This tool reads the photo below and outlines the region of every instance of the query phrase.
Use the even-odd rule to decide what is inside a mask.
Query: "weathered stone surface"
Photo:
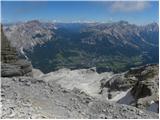
[[[38,69],[32,69],[34,79],[35,78],[39,78],[45,74]]]
[[[133,71],[132,69],[132,73],[135,73],[138,79],[139,79],[135,85],[132,89],[131,92],[134,97],[135,97],[136,101],[136,107],[143,109],[147,109],[150,105],[154,103],[158,103],[159,99],[159,71],[158,73],[159,69],[159,66],[157,65],[152,65],[148,66],[149,65],[142,67],[139,71],[139,75],[136,74],[138,73],[133,72]],[[158,111],[159,108],[157,108],[157,111],[154,111],[158,113],[159,109]],[[133,70],[135,71],[138,69]]]
[[[1,76],[4,77],[9,77],[18,76],[22,76],[22,74],[20,70],[20,67],[14,65],[3,63],[1,65]]]
[[[32,67],[30,62],[23,60],[19,60],[21,61],[17,61],[14,63],[10,64],[2,63],[1,66],[2,67],[1,72],[1,76],[3,77],[7,77],[22,76],[32,76]]]
[[[156,110],[147,109],[153,104],[155,104],[159,103],[159,65],[154,64],[152,65],[148,65],[140,67],[130,69],[130,70],[122,74],[114,75],[111,79],[107,80],[104,79],[101,81],[101,85],[102,89],[100,94],[107,96],[108,96],[108,99],[114,100],[119,103],[131,105],[141,109],[145,109],[153,111],[158,113],[159,109],[159,107],[155,107],[158,109]]]
[[[2,27],[2,24],[1,26],[1,61],[4,63],[13,63],[17,60],[17,56],[16,49],[10,46],[10,43],[4,34]]]
[[[100,86],[104,87],[108,87],[111,91],[116,91],[119,90],[117,91],[121,90],[124,91],[134,86],[137,80],[135,80],[129,79],[124,77],[124,74],[119,74],[114,76],[113,76],[110,80],[105,83],[101,83],[103,84]]]
[[[103,118],[101,119],[108,118],[149,118],[158,118],[158,114],[138,109],[137,108],[125,105],[122,105],[105,101],[100,100],[89,96],[87,94],[83,93],[78,90],[77,89],[72,91],[70,90],[65,89],[61,87],[53,81],[46,81],[29,77],[14,77],[12,78],[2,78],[2,114],[1,118],[18,118],[16,119],[23,118],[67,118],[80,118]]]
[[[141,67],[131,68],[125,75],[125,77],[130,78],[135,77],[140,81],[142,81],[150,79],[157,76],[159,72],[159,65],[157,64],[149,64]]]

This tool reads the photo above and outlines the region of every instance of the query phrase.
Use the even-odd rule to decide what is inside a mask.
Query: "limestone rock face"
[[[10,43],[4,34],[2,27],[1,25],[1,61],[4,63],[14,63],[17,59],[17,55],[16,51],[12,46],[11,48]]]
[[[32,50],[33,47],[37,45],[41,45],[48,41],[50,41],[54,36],[54,29],[55,25],[51,23],[41,23],[41,22],[37,20],[34,20],[23,23],[21,23],[13,24],[8,26],[4,26],[4,31],[8,39],[11,43],[11,45],[17,49],[17,51],[23,55],[24,53],[23,49],[24,50]]]
[[[17,53],[15,48],[11,47],[10,44],[10,43],[6,37],[3,32],[2,25],[1,27],[1,45],[2,43],[1,52],[1,62],[2,60],[1,66],[2,70],[1,68],[1,76],[4,77],[22,76],[32,76],[32,67],[31,63],[27,61],[22,59],[18,59]]]
[[[158,106],[159,100],[159,88],[158,90],[159,86],[159,66],[157,65],[149,65],[151,66],[146,66],[142,67],[139,71],[139,74],[135,73],[136,69],[131,71],[133,72],[132,73],[134,72],[139,80],[132,89],[131,92],[135,97],[136,101],[136,106],[139,108],[144,109],[149,108],[147,107],[154,103]],[[157,107],[156,113],[157,112],[159,111]]]
[[[125,74],[120,74],[113,76],[111,79],[104,84],[105,83],[101,84],[103,88],[104,87],[108,87],[111,91],[116,91],[119,90],[117,91],[121,90],[124,91],[134,86],[136,82],[136,80],[130,79],[125,78],[124,75]]]
[[[131,69],[128,71],[124,73],[114,75],[111,79],[107,80],[102,80],[101,83],[102,91],[101,89],[101,94],[102,94],[108,97],[110,100],[118,102],[118,103],[131,105],[141,109],[145,109],[153,111],[158,113],[159,109],[158,107],[159,101],[159,88],[159,65],[155,64],[151,65],[148,65]],[[157,107],[151,108],[153,109],[148,109],[154,104],[156,104]]]
[[[2,63],[1,68],[2,66],[1,75],[2,77],[6,77],[21,76],[32,76],[32,68],[31,63],[25,60],[19,60],[15,62],[16,63],[10,64]]]

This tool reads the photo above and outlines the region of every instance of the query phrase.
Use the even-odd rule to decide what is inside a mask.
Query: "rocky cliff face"
[[[112,99],[113,98],[116,96],[118,97],[118,92],[122,91],[125,93],[123,97],[122,96],[118,98],[119,100],[117,101],[118,103],[131,105],[141,109],[145,109],[153,111],[158,113],[159,111],[159,107],[158,109],[159,103],[159,71],[159,66],[157,65],[145,65],[147,66],[138,67],[130,70],[123,74],[116,75],[109,80],[103,81],[102,88],[102,94],[106,92],[108,93],[108,98]],[[156,106],[152,109],[148,109],[153,105],[151,104],[156,104]],[[124,92],[127,91],[126,93]],[[106,90],[107,88],[107,92]]]
[[[138,79],[138,80],[132,89],[131,92],[135,98],[136,103],[135,106],[142,109],[147,109],[154,104],[158,105],[153,110],[153,111],[158,113],[159,111],[159,107],[158,109],[159,103],[159,66],[157,65],[152,65],[150,66],[146,66],[142,67],[138,70],[136,69],[129,71],[128,75],[129,74],[135,75]]]
[[[20,23],[9,25],[4,26],[4,30],[7,36],[10,41],[12,46],[16,48],[19,53],[24,54],[24,51],[22,50],[32,50],[32,48],[38,44],[40,45],[45,43],[46,42],[50,40],[54,37],[54,28],[55,30],[54,24],[50,23],[42,23],[37,20],[32,20],[34,21],[29,21],[25,23]]]
[[[19,59],[18,60],[17,52],[15,48],[11,47],[10,43],[6,37],[3,32],[2,25],[1,28],[1,39],[2,43],[1,41],[2,46],[1,51],[1,62],[2,60],[1,66],[2,70],[1,68],[1,76],[4,77],[22,76],[26,75],[27,76],[32,76],[32,67],[31,63],[25,60]]]
[[[3,63],[1,65],[1,75],[2,77],[6,77],[21,76],[32,76],[32,67],[31,63],[25,60],[16,60],[18,61],[14,61],[16,62],[11,64]]]
[[[10,46],[10,43],[4,34],[2,27],[1,25],[1,61],[4,63],[14,63],[17,59],[16,49]]]

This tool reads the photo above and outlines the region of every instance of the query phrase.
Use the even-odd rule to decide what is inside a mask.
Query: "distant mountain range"
[[[31,61],[34,67],[40,69],[45,73],[59,69],[64,67],[74,69],[85,68],[96,67],[98,72],[111,71],[118,72],[123,71],[133,66],[138,66],[143,64],[152,63],[158,63],[159,55],[159,25],[156,23],[152,23],[147,25],[141,26],[134,25],[129,23],[125,21],[121,21],[112,23],[47,23],[34,20],[29,22],[6,25],[5,24],[3,28],[6,35],[11,42],[12,46],[16,47],[19,52],[21,57],[24,56]]]

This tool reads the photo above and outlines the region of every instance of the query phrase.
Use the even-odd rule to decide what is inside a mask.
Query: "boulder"
[[[7,77],[22,76],[32,76],[32,66],[30,62],[23,60],[21,60],[14,63],[15,64],[11,63],[13,64],[2,63],[1,66],[2,67],[1,72],[1,76],[3,77]]]

